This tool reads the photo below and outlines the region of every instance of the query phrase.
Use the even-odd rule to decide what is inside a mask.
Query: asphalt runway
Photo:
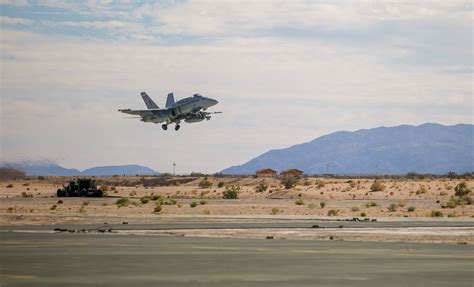
[[[3,230],[0,234],[1,286],[204,286],[417,286],[473,286],[474,262],[474,251],[472,245],[369,242],[289,240],[203,238],[87,233],[52,232],[44,230],[14,231]]]

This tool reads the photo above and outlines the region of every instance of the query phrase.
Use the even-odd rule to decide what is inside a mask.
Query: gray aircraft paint
[[[173,93],[168,94],[166,102],[166,108],[160,109],[152,99],[143,91],[141,95],[148,109],[144,110],[120,109],[118,111],[123,113],[140,116],[142,122],[163,123],[162,127],[165,131],[170,123],[176,123],[175,130],[180,128],[180,122],[183,121],[187,123],[194,123],[211,119],[211,114],[215,114],[220,112],[206,112],[207,108],[211,107],[219,103],[217,100],[202,96],[198,94],[194,94],[192,97],[188,97],[175,102]]]

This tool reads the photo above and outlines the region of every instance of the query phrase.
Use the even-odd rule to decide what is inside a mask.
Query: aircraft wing
[[[140,117],[153,116],[154,114],[154,110],[138,110],[124,109],[120,109],[117,111],[128,114],[142,116]]]

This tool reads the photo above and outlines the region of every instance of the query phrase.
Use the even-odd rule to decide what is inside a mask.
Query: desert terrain
[[[222,229],[206,229],[179,231],[154,232],[159,235],[175,235],[229,237],[264,237],[266,233],[280,238],[313,239],[335,237],[350,240],[382,240],[428,242],[474,242],[474,230],[471,224],[464,226],[451,225],[457,222],[473,222],[474,208],[468,201],[455,201],[455,188],[462,183],[468,189],[472,189],[474,183],[472,179],[427,178],[423,179],[324,178],[306,177],[298,179],[285,188],[283,178],[231,177],[148,177],[116,176],[95,178],[99,187],[106,192],[106,196],[101,198],[85,197],[58,198],[55,191],[74,178],[62,177],[34,177],[1,181],[0,206],[0,225],[5,226],[68,224],[135,224],[210,223],[271,223],[312,221],[337,222],[343,221],[380,222],[423,222],[438,221],[447,222],[442,226],[403,226],[399,229],[382,230],[365,225],[363,230],[346,228],[329,232],[320,231],[316,234],[302,230],[287,230],[267,228],[249,232],[246,228]],[[230,190],[236,191],[237,199],[224,199],[223,194]]]
[[[455,193],[455,187],[463,181],[470,190],[474,187],[474,180],[450,179],[443,178],[418,180],[396,179],[380,179],[384,190],[370,191],[375,179],[347,179],[315,178],[311,177],[299,179],[294,187],[285,189],[279,178],[228,177],[219,178],[215,177],[110,177],[96,178],[97,184],[108,194],[102,198],[56,198],[56,190],[69,182],[72,178],[53,177],[42,179],[34,178],[0,181],[0,224],[43,224],[74,220],[80,223],[89,222],[91,215],[101,222],[100,216],[113,217],[139,217],[143,220],[150,220],[163,215],[194,215],[227,216],[243,215],[256,216],[264,215],[285,216],[350,217],[384,217],[388,218],[405,217],[431,217],[470,218],[474,217],[474,205],[459,204],[452,208],[446,208],[447,204]],[[223,199],[223,192],[229,187],[238,187],[238,199]],[[161,198],[161,212],[154,212],[157,196]],[[120,198],[125,198],[124,204],[116,203]],[[267,186],[257,190],[262,182]],[[432,211],[441,211],[436,216]],[[195,207],[191,206],[192,202],[197,203]]]

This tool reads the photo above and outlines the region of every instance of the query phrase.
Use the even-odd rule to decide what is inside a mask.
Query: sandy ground
[[[158,178],[128,177],[117,177],[97,178],[98,184],[107,188],[107,198],[56,198],[56,190],[68,182],[68,178],[54,177],[43,180],[35,179],[0,181],[0,225],[80,224],[99,224],[103,223],[116,224],[126,222],[148,224],[162,222],[163,218],[183,218],[197,216],[205,218],[220,218],[224,221],[234,221],[238,218],[262,219],[283,218],[333,219],[340,218],[378,218],[378,220],[424,220],[432,217],[432,211],[441,211],[444,220],[455,222],[459,220],[474,221],[474,205],[464,205],[453,208],[442,208],[454,193],[454,188],[462,180],[440,179],[416,180],[382,180],[385,187],[384,191],[370,192],[373,179],[352,179],[302,178],[293,189],[284,189],[279,179],[246,177],[208,178],[212,185],[208,188],[200,188],[199,184],[204,178],[170,178],[165,181],[157,182]],[[442,242],[446,239],[451,242],[460,241],[473,242],[472,230],[457,230],[453,233],[433,237],[422,230],[415,230],[420,236],[412,234],[413,241]],[[345,239],[372,238],[404,238],[406,234],[385,234],[376,230],[371,233],[367,229],[363,236],[355,230],[343,230]],[[222,199],[222,193],[228,186],[239,186],[240,190],[238,199]],[[145,203],[139,200],[146,196],[151,197],[155,195],[162,196],[164,203],[159,213],[154,212],[157,203],[151,199]],[[302,238],[312,238],[330,236],[329,234],[316,235],[304,234],[298,235],[273,233],[279,237]],[[221,236],[223,231],[216,232],[194,232],[193,236]],[[256,192],[256,188],[263,180],[269,188],[263,192]],[[129,198],[129,204],[122,207],[116,204],[119,198]],[[237,238],[246,232],[232,230],[228,233]],[[474,188],[474,180],[465,181],[470,189]],[[224,187],[218,187],[219,182],[223,183]],[[192,207],[191,202],[196,202],[196,206]]]

